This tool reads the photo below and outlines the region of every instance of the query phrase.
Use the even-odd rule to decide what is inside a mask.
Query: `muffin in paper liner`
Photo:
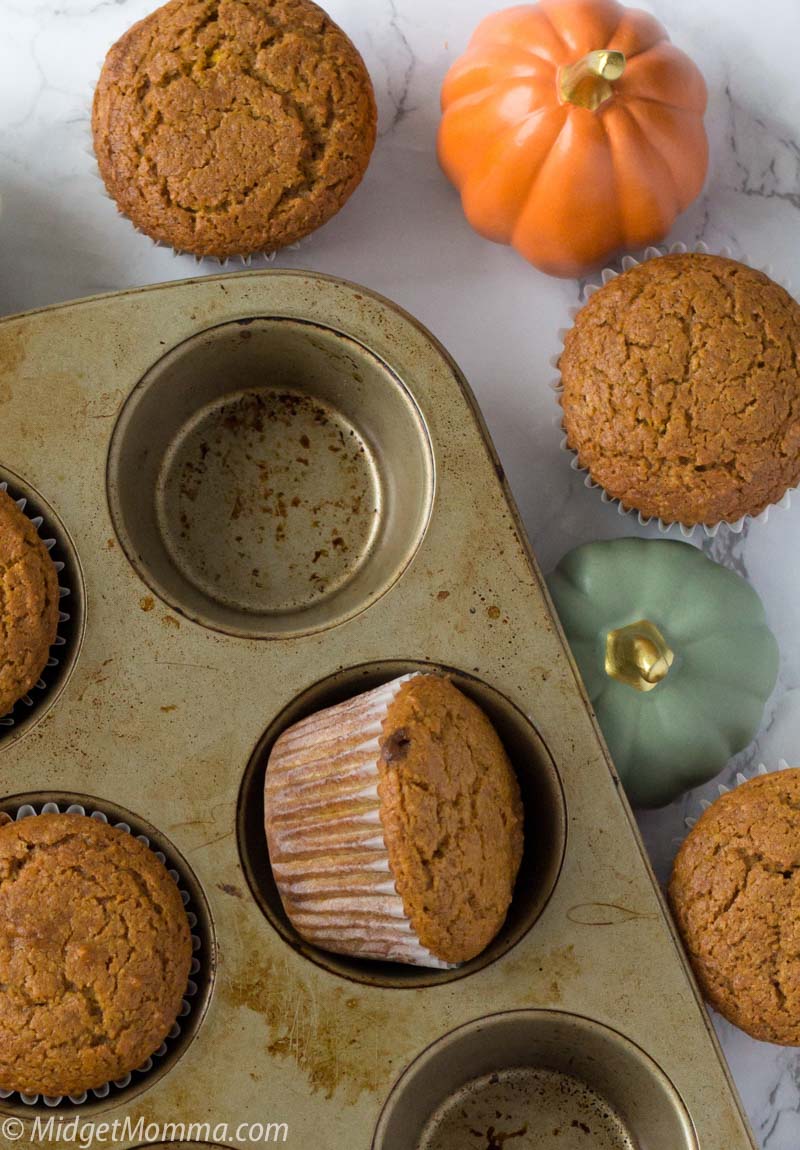
[[[560,447],[570,458],[570,468],[585,475],[584,486],[599,491],[603,503],[616,505],[618,513],[623,516],[635,515],[642,527],[655,522],[660,532],[664,535],[676,526],[684,538],[691,538],[699,528],[709,537],[714,537],[722,527],[736,534],[741,533],[747,523],[754,522],[766,523],[772,508],[788,509],[791,504],[791,494],[800,488],[788,489],[780,499],[754,516],[746,515],[735,521],[723,521],[712,524],[685,524],[673,521],[654,520],[627,506],[619,499],[609,495],[601,485],[592,479],[588,468],[580,465],[577,453],[569,447],[559,397],[564,389],[559,375],[550,385],[556,396],[559,409],[553,423],[561,433]],[[587,281],[580,292],[581,303],[570,310],[570,318],[574,320],[582,307],[595,292],[622,273],[644,262],[667,255],[692,253],[717,255],[729,259],[734,258],[728,248],[712,250],[703,241],[691,247],[681,241],[667,246],[649,246],[638,258],[631,255],[624,256],[617,267],[609,266]],[[569,329],[563,328],[558,331],[560,351],[550,359],[551,364],[557,372],[565,338]],[[755,269],[763,272],[788,291],[791,287],[788,281],[774,278],[769,266]],[[746,258],[741,257],[739,261],[752,266]]]
[[[779,805],[774,826],[763,814],[775,797],[767,787],[755,797],[760,816],[748,812],[755,822],[746,824],[750,846],[726,844],[724,824],[714,827],[712,813],[719,802],[736,793],[740,787],[787,772],[797,777],[799,770],[782,758],[773,769],[763,764],[736,773],[730,785],[717,784],[717,800],[697,799],[694,812],[684,818],[690,832],[673,865],[667,896],[675,923],[709,1009],[754,1039],[787,1047],[800,1047],[800,962],[797,955],[797,841],[790,824],[786,825]],[[688,866],[682,865],[683,850],[690,851]],[[710,835],[705,828],[704,815],[712,819]],[[791,810],[798,811],[795,802],[788,800]],[[738,831],[734,812],[734,834]]]
[[[270,757],[265,784],[266,829],[273,875],[292,923],[307,941],[324,949],[360,957],[441,969],[453,968],[422,946],[396,890],[380,816],[379,766],[383,720],[403,685],[418,674],[413,672],[337,706],[334,726],[325,711],[304,721],[301,730],[291,729],[280,738]],[[335,813],[320,814],[335,795]],[[320,898],[296,900],[318,890]],[[329,893],[332,883],[338,888],[335,897]]]
[[[763,776],[783,770],[793,769],[786,759],[780,759],[775,767],[769,769],[763,762],[747,771],[737,771],[734,777],[734,782],[730,785],[718,783],[717,787],[718,797],[726,794],[756,777]],[[697,813],[687,814],[684,820],[687,829],[691,830],[696,824],[702,814],[712,806],[714,800],[697,799]]]
[[[0,1100],[15,1099],[28,1106],[35,1106],[41,1103],[50,1108],[59,1107],[65,1100],[77,1106],[96,1099],[104,1099],[116,1091],[122,1091],[130,1085],[135,1075],[144,1076],[152,1069],[159,1059],[163,1058],[182,1033],[181,1020],[191,1014],[199,989],[194,977],[201,971],[201,960],[197,957],[202,948],[201,940],[195,929],[199,921],[194,912],[186,909],[191,934],[192,956],[189,978],[179,1013],[165,1041],[138,1067],[121,1078],[75,1095],[62,1096],[32,1095],[0,1088]],[[7,814],[0,815],[0,826],[12,821],[18,821],[44,814],[76,814],[108,824],[112,821],[101,809],[94,807],[90,809],[78,803],[60,806],[54,802],[46,802],[42,805],[22,804],[15,811],[13,817]],[[128,823],[117,821],[112,826],[136,837],[139,842],[151,849],[178,887],[184,907],[188,907],[192,897],[181,881],[180,873],[172,867],[163,852],[152,848],[149,838],[144,834],[137,834]]]
[[[288,919],[305,941],[324,950],[359,958],[446,970],[477,957],[491,944],[505,922],[522,858],[524,813],[518,779],[501,739],[484,711],[439,670],[407,674],[340,704],[315,713],[286,729],[271,749],[264,786],[265,827],[273,875]]]
[[[53,564],[59,580],[59,607],[57,631],[44,669],[41,676],[32,689],[18,700],[10,712],[0,716],[0,741],[5,730],[15,727],[24,715],[26,709],[33,709],[40,700],[44,701],[53,672],[60,666],[68,641],[64,632],[71,619],[71,613],[60,606],[74,593],[71,587],[62,585],[62,579],[65,569],[65,563],[61,560],[54,560]],[[41,538],[48,553],[57,547],[58,541],[55,535],[50,534],[52,528],[46,524],[42,515],[27,516]],[[0,482],[0,491],[5,492],[11,496],[20,510],[25,514],[28,501],[26,497],[17,497],[7,480]],[[47,532],[47,536],[40,536],[43,529]]]
[[[197,255],[171,247],[141,231],[117,208],[117,214],[139,235],[154,247],[168,250],[174,257],[185,256],[190,257],[198,267],[207,262],[215,264],[222,268],[229,269],[238,265],[245,268],[256,266],[261,262],[272,265],[281,251],[296,251],[307,244],[312,235],[305,236],[300,240],[286,245],[280,249],[224,258]],[[95,85],[91,85],[82,110],[82,117],[85,121],[84,136],[80,149],[89,160],[89,173],[99,186],[100,195],[116,207],[115,201],[107,190],[98,166],[94,149],[91,126],[92,108]],[[95,65],[95,73],[99,76],[103,66],[101,61]]]

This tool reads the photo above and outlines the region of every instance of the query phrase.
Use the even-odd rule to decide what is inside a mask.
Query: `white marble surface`
[[[508,250],[490,245],[470,232],[434,158],[440,79],[479,19],[498,4],[488,0],[328,0],[327,7],[357,42],[374,77],[381,113],[380,138],[366,181],[339,217],[295,251],[278,255],[276,266],[307,267],[356,279],[396,299],[434,329],[463,367],[479,398],[541,562],[549,570],[565,550],[581,541],[644,531],[601,501],[567,465],[554,430],[549,360],[576,294],[575,283],[547,279]],[[0,314],[108,290],[220,270],[155,248],[131,229],[102,194],[88,150],[88,101],[103,55],[113,40],[154,5],[152,0],[0,0],[4,63],[0,73]],[[723,246],[800,283],[800,96],[796,58],[800,34],[800,5],[797,0],[662,0],[647,4],[703,69],[710,88],[711,171],[705,195],[677,224],[672,238]],[[800,596],[798,592],[800,497],[793,507],[737,535],[723,534],[703,544],[713,557],[746,575],[762,594],[782,648],[780,680],[756,745],[739,757],[739,765],[800,756]],[[720,1034],[759,1142],[767,1150],[797,1150],[800,1145],[800,1052],[761,1045],[720,1022]],[[692,795],[668,810],[641,819],[658,871],[664,874],[687,808],[697,801]]]

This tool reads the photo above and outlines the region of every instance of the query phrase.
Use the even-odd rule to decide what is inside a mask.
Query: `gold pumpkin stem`
[[[577,62],[562,67],[559,71],[558,78],[561,103],[570,103],[592,111],[596,110],[614,94],[614,82],[620,79],[625,69],[626,63],[625,55],[621,51],[604,49],[590,52]]]
[[[642,620],[609,632],[606,639],[605,670],[609,676],[642,692],[653,690],[666,677],[674,661],[674,655],[658,628],[648,620]]]

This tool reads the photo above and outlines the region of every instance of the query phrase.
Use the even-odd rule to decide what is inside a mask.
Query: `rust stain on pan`
[[[225,987],[223,993],[229,1005],[253,1010],[261,1017],[267,1030],[265,1057],[287,1060],[295,1064],[307,1080],[308,1088],[340,1103],[354,1104],[362,1093],[374,1091],[386,1077],[384,1041],[389,1027],[394,1035],[401,1031],[406,1011],[389,1003],[377,1008],[354,994],[352,987],[339,986],[323,991],[315,987],[313,979],[298,978],[280,960],[255,962]]]

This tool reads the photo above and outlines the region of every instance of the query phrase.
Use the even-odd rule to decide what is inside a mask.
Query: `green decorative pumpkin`
[[[550,591],[616,767],[633,806],[654,807],[666,804],[686,790],[708,781],[755,736],[778,672],[778,649],[756,592],[740,576],[710,560],[690,544],[668,540],[625,539],[579,546],[563,558],[549,580]]]

